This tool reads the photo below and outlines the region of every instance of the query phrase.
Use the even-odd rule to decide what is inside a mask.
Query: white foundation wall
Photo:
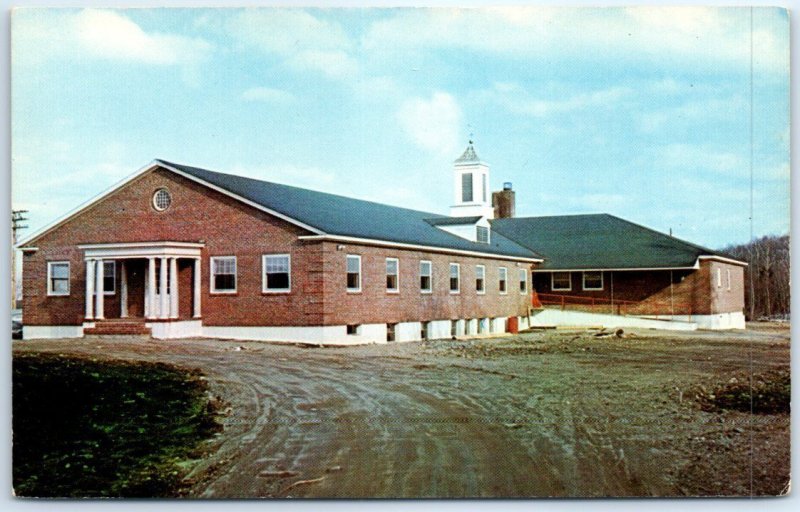
[[[23,325],[23,340],[36,339],[76,338],[83,337],[83,326],[64,325],[42,326],[29,326]]]
[[[467,336],[474,335],[478,335],[478,319],[466,319],[465,322],[465,330],[464,334]]]
[[[421,330],[422,326],[421,322],[402,322],[395,325],[395,342],[419,341],[421,338]]]
[[[679,320],[690,321],[696,323],[700,329],[720,330],[737,329],[746,329],[745,315],[741,312],[732,312],[730,313],[724,313],[709,315],[696,315],[688,316],[676,315],[675,319]]]
[[[198,337],[203,336],[203,327],[200,320],[192,320],[190,321],[159,322],[145,323],[145,326],[151,328],[152,337],[156,339],[172,339],[194,337]]]
[[[451,339],[451,320],[436,320],[428,322],[428,333],[427,339]]]
[[[529,329],[530,327],[530,318],[527,316],[522,316],[518,317],[518,329],[521,330]]]
[[[621,327],[687,331],[697,330],[698,324],[694,321],[682,321],[677,319],[673,321],[614,315],[592,313],[554,309],[543,309],[531,317],[531,326],[549,326],[594,327],[614,328]],[[696,319],[693,315],[692,320]]]
[[[506,331],[507,317],[499,317],[490,320],[490,331],[492,334],[505,333]]]

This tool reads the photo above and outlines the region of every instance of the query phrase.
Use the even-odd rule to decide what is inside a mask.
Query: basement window
[[[290,270],[291,262],[289,254],[276,254],[274,255],[263,255],[262,266],[264,272],[262,286],[263,293],[272,293],[289,292],[291,289]]]
[[[399,260],[396,258],[386,258],[386,291],[390,293],[399,293],[399,285],[398,281],[399,277]]]
[[[387,338],[387,342],[394,342],[396,339],[396,324],[394,323],[391,323],[387,324],[387,332],[386,336]]]
[[[58,262],[47,262],[47,296],[67,296],[70,292],[70,284],[69,280],[70,274],[70,263],[67,261],[62,261]]]
[[[211,293],[236,293],[236,256],[226,256],[224,257],[211,257]]]
[[[357,255],[347,255],[346,260],[346,283],[348,292],[361,292],[361,256]]]
[[[571,272],[552,272],[551,275],[551,291],[571,291]]]
[[[460,265],[456,263],[451,263],[449,268],[450,270],[450,294],[456,294],[460,292]]]
[[[583,290],[603,290],[603,276],[602,272],[598,271],[593,271],[591,272],[583,272]]]
[[[432,289],[432,265],[430,261],[420,261],[420,289],[421,293],[431,293]]]
[[[499,290],[500,294],[507,294],[507,268],[503,267],[499,267]]]
[[[361,326],[353,324],[354,325],[347,325],[346,328],[346,334],[349,335],[359,335],[361,330]]]
[[[485,294],[485,265],[476,265],[476,292],[479,294]]]

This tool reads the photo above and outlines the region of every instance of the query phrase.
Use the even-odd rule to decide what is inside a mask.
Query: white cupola
[[[488,219],[492,219],[494,215],[494,210],[491,204],[491,196],[489,192],[489,166],[478,158],[473,145],[474,141],[470,140],[468,146],[460,157],[454,161],[453,173],[454,177],[454,202],[450,209],[450,216],[455,217],[468,217],[477,216]]]

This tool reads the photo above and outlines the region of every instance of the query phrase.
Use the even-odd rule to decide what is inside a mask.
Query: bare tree
[[[746,244],[727,247],[721,251],[733,258],[747,262],[748,266],[745,270],[745,281],[751,284],[745,288],[746,309],[749,313],[749,319],[784,317],[790,315],[790,242],[788,234],[783,236],[766,236]]]

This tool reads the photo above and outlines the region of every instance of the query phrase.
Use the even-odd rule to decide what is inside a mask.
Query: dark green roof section
[[[700,255],[719,255],[713,251],[608,214],[577,215],[497,219],[491,221],[494,234],[500,233],[537,253],[546,260],[536,267],[541,270],[620,269],[637,269],[692,267]]]
[[[426,219],[451,219],[446,216],[428,212],[424,212],[264,181],[174,163],[162,160],[155,160],[161,165],[187,174],[327,234],[464,251],[470,251],[502,256],[533,259],[537,257],[533,252],[500,234],[491,236],[491,244],[471,242],[431,225]]]

